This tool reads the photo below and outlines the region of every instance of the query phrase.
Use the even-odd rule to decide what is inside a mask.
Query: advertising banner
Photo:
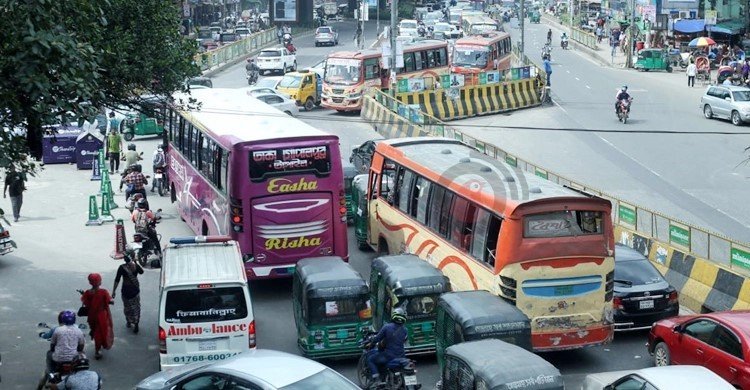
[[[104,142],[103,137],[98,132],[94,133],[90,132],[83,132],[78,135],[75,145],[76,151],[76,159],[77,169],[92,169],[93,161],[98,158],[98,151],[104,147]]]
[[[274,20],[276,21],[297,22],[297,0],[275,0],[271,3],[273,4]]]
[[[58,127],[52,130],[52,134],[45,135],[42,140],[43,154],[42,159],[44,164],[74,163],[76,160],[76,140],[81,130],[80,128],[73,126],[67,127]]]

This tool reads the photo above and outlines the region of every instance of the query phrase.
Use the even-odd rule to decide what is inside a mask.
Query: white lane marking
[[[566,70],[566,73],[570,73],[570,71],[568,70]]]
[[[576,82],[577,81],[579,81],[581,80],[577,77],[575,77]]]
[[[591,89],[590,86],[586,85],[585,87],[588,89]]]

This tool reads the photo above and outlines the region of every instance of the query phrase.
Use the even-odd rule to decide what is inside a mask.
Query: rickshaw
[[[342,161],[343,167],[344,187],[346,203],[347,215],[347,224],[349,225],[353,224],[354,220],[354,215],[356,211],[356,205],[352,199],[352,191],[353,193],[352,180],[358,173],[357,169],[352,165],[346,161]]]
[[[659,70],[665,70],[671,73],[672,71],[672,60],[668,49],[652,48],[650,49],[643,49],[638,52],[638,57],[637,61],[634,65],[634,68],[640,71]]]
[[[442,363],[446,348],[458,343],[492,338],[502,340],[530,351],[532,350],[530,320],[520,309],[487,291],[483,290],[473,291],[452,292],[441,295],[438,301],[436,327],[436,348],[438,363]]]
[[[351,198],[351,202],[354,208],[353,222],[356,240],[358,249],[365,250],[369,248],[367,240],[368,238],[368,212],[367,189],[369,175],[365,174],[361,174],[354,177],[352,181]]]
[[[405,349],[406,355],[413,355],[431,353],[435,352],[435,335],[434,328],[436,316],[437,301],[441,294],[450,290],[450,283],[448,278],[438,269],[415,255],[404,254],[379,257],[372,261],[370,284],[370,291],[373,310],[373,327],[378,330],[389,321],[393,309],[399,307],[406,311],[407,319],[406,326],[408,335]]]
[[[130,112],[126,114],[125,125],[123,129],[123,138],[127,141],[131,141],[135,135],[141,136],[146,135],[162,135],[164,130],[162,119],[156,119],[165,117],[165,107],[158,97],[154,96],[143,96],[139,104],[139,108],[134,112]]]
[[[541,357],[520,347],[495,339],[482,340],[460,343],[447,348],[441,367],[441,390],[497,390],[516,389],[539,390],[564,390],[563,380],[559,370]]]
[[[534,10],[529,13],[530,24],[531,23],[540,23],[540,14],[538,10]]]
[[[301,259],[297,264],[293,279],[293,306],[297,335],[297,344],[303,355],[311,359],[352,357],[361,355],[359,343],[362,339],[363,334],[371,331],[371,312],[369,300],[369,289],[363,277],[340,257],[334,256]]]

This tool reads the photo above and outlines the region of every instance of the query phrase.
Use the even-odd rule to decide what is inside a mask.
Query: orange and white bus
[[[482,72],[494,70],[505,70],[511,68],[511,61],[512,51],[510,34],[503,32],[486,32],[479,35],[473,35],[458,39],[455,42],[452,53],[451,73],[464,74],[467,85],[474,85],[478,83],[478,74]]]
[[[536,351],[564,350],[609,343],[613,337],[614,238],[611,217],[611,205],[608,200],[592,197],[520,170],[509,163],[494,159],[459,141],[443,138],[401,138],[380,141],[372,158],[368,186],[368,243],[380,253],[412,253],[441,269],[456,290],[487,290],[499,296],[525,313],[532,323],[532,345]]]
[[[465,35],[468,36],[480,34],[488,32],[500,31],[501,27],[501,23],[484,13],[480,15],[476,15],[464,16],[462,19],[462,27]]]
[[[389,72],[383,67],[381,50],[363,50],[354,52],[350,51],[335,52],[328,55],[326,62],[322,98],[322,106],[340,111],[361,111],[363,94],[370,88],[389,89]],[[447,42],[440,40],[424,40],[404,44],[404,67],[397,70],[397,79],[408,78],[424,78],[426,88],[432,88],[435,83],[439,83],[440,76],[450,73]]]

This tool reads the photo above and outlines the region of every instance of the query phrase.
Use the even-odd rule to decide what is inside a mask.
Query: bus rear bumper
[[[245,268],[247,276],[249,280],[267,279],[284,278],[288,278],[293,276],[296,264],[281,264],[265,266],[250,266],[246,264]]]
[[[583,328],[562,330],[562,329],[549,332],[532,332],[532,345],[535,352],[566,350],[600,345],[610,343],[614,335],[614,329],[613,325],[600,325]]]

